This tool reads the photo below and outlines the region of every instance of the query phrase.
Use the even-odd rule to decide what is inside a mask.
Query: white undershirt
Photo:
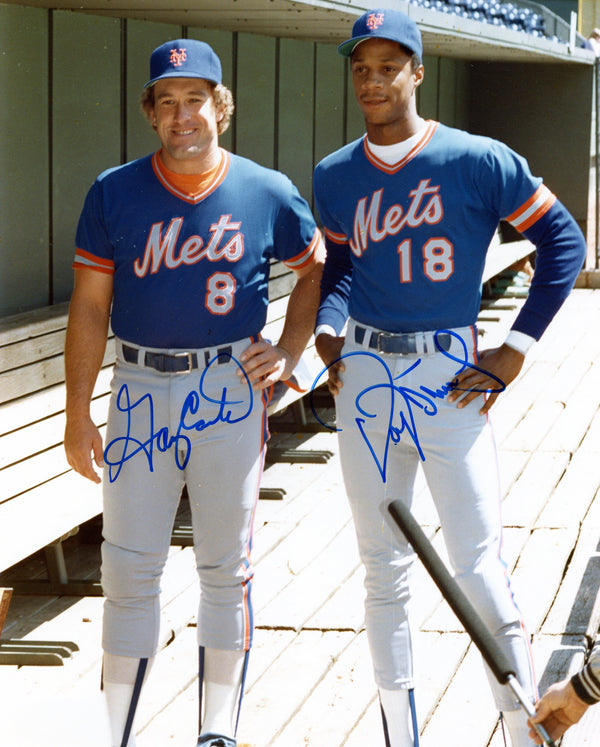
[[[426,127],[426,121],[421,119],[419,123],[419,129],[414,135],[407,139],[400,142],[389,145],[378,145],[373,143],[367,139],[368,147],[371,152],[380,160],[389,165],[397,163],[410,153],[420,140]]]

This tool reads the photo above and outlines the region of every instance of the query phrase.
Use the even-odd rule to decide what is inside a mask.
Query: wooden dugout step
[[[6,664],[20,666],[62,666],[79,648],[74,642],[66,641],[42,641],[20,640],[0,640],[0,665]]]
[[[71,658],[73,653],[79,650],[78,646],[73,642],[49,641],[14,640],[8,639],[4,640],[0,638],[0,665],[5,664],[19,666],[27,665],[44,666],[58,666],[63,665],[65,660]],[[13,592],[13,588],[0,588],[0,635],[1,635]]]

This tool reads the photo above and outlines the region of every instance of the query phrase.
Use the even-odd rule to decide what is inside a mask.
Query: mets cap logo
[[[170,62],[174,67],[178,67],[182,65],[186,61],[187,57],[185,48],[176,49],[175,48],[170,50]]]
[[[379,27],[383,24],[384,20],[384,13],[369,13],[366,23],[367,27],[372,31],[376,30]]]

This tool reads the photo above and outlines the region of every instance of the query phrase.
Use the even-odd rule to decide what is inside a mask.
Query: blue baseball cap
[[[204,79],[219,85],[222,80],[222,71],[220,59],[207,43],[191,39],[177,39],[163,44],[154,50],[150,59],[150,80],[145,84],[144,89],[150,86],[160,79],[178,77]]]
[[[355,21],[352,32],[352,37],[338,46],[337,50],[342,56],[350,57],[354,49],[360,42],[372,38],[381,38],[397,42],[416,54],[422,60],[423,52],[421,35],[417,24],[405,14],[397,10],[383,9],[374,9],[366,12]]]

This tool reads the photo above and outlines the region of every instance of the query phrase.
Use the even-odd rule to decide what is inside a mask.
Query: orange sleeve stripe
[[[111,275],[115,274],[113,269],[108,269],[90,265],[78,262],[75,261],[72,265],[72,269],[86,269],[105,274]]]
[[[74,261],[72,267],[75,269],[80,269],[85,268],[94,270],[108,274],[114,274],[114,262],[111,260],[99,257],[77,247]]]
[[[320,230],[316,229],[310,244],[300,253],[289,260],[284,260],[284,265],[294,270],[303,269],[314,261],[315,257],[315,252],[321,238]]]
[[[85,260],[97,265],[101,265],[108,268],[114,268],[114,264],[112,260],[99,257],[84,250],[77,247],[76,252],[76,257],[80,257]]]
[[[528,209],[538,198],[540,194],[541,189],[543,185],[541,185],[528,200],[515,211],[506,218],[507,221],[513,223],[513,221],[517,220],[520,214]]]
[[[535,223],[544,215],[545,215],[555,202],[556,200],[556,196],[552,195],[552,199],[545,202],[533,213],[530,216],[527,220],[520,224],[518,230],[522,232],[531,226]]]
[[[521,232],[530,227],[548,211],[556,201],[556,197],[546,186],[542,184],[529,199],[519,208],[505,219]]]
[[[334,233],[326,228],[325,227],[324,232],[326,238],[334,243],[343,244],[348,242],[348,238],[346,235]]]

